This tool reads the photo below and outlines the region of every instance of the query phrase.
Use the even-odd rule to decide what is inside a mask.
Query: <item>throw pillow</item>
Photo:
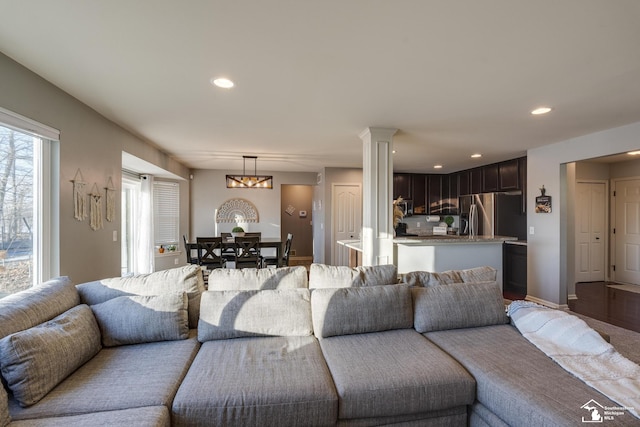
[[[90,308],[85,305],[79,305],[51,320],[35,327],[10,335],[0,340],[0,368],[9,388],[20,405],[26,407],[36,403],[74,371],[100,351],[100,331]]]
[[[414,328],[420,333],[443,330],[484,326],[507,323],[504,302],[500,286],[495,282],[484,282],[486,283],[463,284],[452,284],[448,286],[414,287],[412,291],[414,310]]]
[[[463,283],[463,280],[458,271],[447,271],[439,273],[423,271],[415,271],[404,274],[403,281],[408,285],[413,286],[425,287],[443,285],[458,283]]]
[[[251,268],[237,269],[215,269],[211,271],[208,277],[208,290],[256,290],[279,289],[304,288],[308,288],[308,280],[307,271],[304,266],[297,266],[293,267],[269,268],[255,269]]]
[[[131,295],[160,295],[175,292],[187,292],[188,298],[189,325],[192,329],[197,327],[199,317],[200,301],[200,295],[205,289],[201,268],[195,264],[164,270],[148,274],[143,274],[126,277],[119,277],[81,284],[77,286],[82,302],[89,305],[95,305],[116,297]]]
[[[312,292],[311,299],[314,332],[317,337],[324,338],[332,336],[411,328],[413,324],[413,315],[410,288],[403,285],[382,285],[374,286],[348,288],[316,289]]]
[[[463,282],[468,283],[485,282],[492,281],[496,281],[497,277],[497,270],[489,266],[483,266],[459,271],[459,274]]]
[[[203,342],[213,340],[257,336],[310,336],[313,332],[311,319],[310,294],[309,289],[281,289],[283,290],[221,291],[206,291],[202,296],[200,319],[198,330],[198,341]]]
[[[321,264],[312,264],[310,268],[309,279],[309,287],[313,289],[324,288],[339,288],[352,287],[373,286],[395,284],[398,282],[397,273],[397,267],[393,265],[363,266],[353,268],[345,266],[332,266]]]
[[[187,306],[188,302],[186,292],[153,296],[139,295],[118,297],[97,305],[91,306],[102,334],[103,345],[109,347],[130,344],[187,339],[189,332]]]
[[[0,299],[0,338],[38,325],[54,318],[80,303],[80,299],[77,290],[68,277],[59,277]]]

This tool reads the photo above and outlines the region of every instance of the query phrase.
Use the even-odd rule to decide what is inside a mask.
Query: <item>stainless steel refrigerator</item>
[[[522,212],[522,195],[518,193],[484,193],[459,197],[460,221],[460,234],[475,236],[509,236],[516,237],[520,240],[526,240],[526,214]]]

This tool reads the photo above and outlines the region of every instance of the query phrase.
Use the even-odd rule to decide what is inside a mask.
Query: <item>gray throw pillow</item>
[[[320,338],[324,338],[332,336],[382,331],[396,329],[405,329],[413,327],[413,315],[410,288],[404,285],[381,285],[379,286],[372,286],[348,288],[314,289],[311,296],[312,314],[315,335]]]
[[[463,282],[468,283],[486,282],[491,281],[496,281],[497,277],[497,270],[489,266],[483,266],[459,271],[459,274]]]
[[[311,289],[326,288],[337,288],[354,287],[373,286],[395,284],[398,282],[397,271],[397,267],[393,265],[362,266],[353,268],[345,266],[333,266],[321,264],[312,264],[310,268],[309,279],[309,286]]]
[[[103,345],[108,347],[131,344],[186,339],[189,333],[187,305],[188,301],[186,292],[176,293],[153,296],[139,295],[118,297],[90,307],[96,318],[101,332]]]
[[[198,341],[203,342],[213,340],[257,336],[310,336],[313,332],[311,319],[310,290],[301,288],[297,289],[238,291],[206,291],[202,296],[200,319],[198,329]]]
[[[505,307],[500,286],[495,282],[467,284],[463,283],[446,286],[416,287],[412,289],[414,309],[414,328],[420,333],[443,330],[484,326],[507,323],[507,319],[505,312]]]
[[[61,382],[100,351],[101,347],[99,329],[91,309],[85,305],[79,305],[45,323],[23,331],[12,334],[0,340],[0,369],[14,397],[22,407],[26,407],[36,403]]]
[[[148,295],[152,296],[175,292],[187,292],[188,300],[189,324],[191,328],[196,328],[198,323],[201,293],[205,290],[201,268],[195,264],[159,271],[153,273],[104,279],[97,281],[84,283],[77,286],[82,302],[91,306],[101,303],[116,297],[132,295]]]
[[[463,280],[458,271],[454,271],[453,270],[439,273],[423,271],[417,271],[406,273],[403,277],[403,282],[410,286],[426,287],[444,285],[458,283],[463,283]]]

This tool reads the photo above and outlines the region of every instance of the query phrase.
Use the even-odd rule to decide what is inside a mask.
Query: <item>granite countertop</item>
[[[415,245],[456,244],[476,244],[481,243],[492,244],[516,241],[519,240],[515,237],[503,236],[474,236],[442,235],[427,235],[423,236],[400,236],[393,239],[394,244]]]

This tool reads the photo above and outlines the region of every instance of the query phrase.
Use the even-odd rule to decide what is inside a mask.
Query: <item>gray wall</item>
[[[635,150],[640,147],[640,122],[529,150],[527,154],[528,159],[527,188],[528,193],[527,210],[528,227],[534,227],[535,235],[528,234],[528,297],[563,307],[567,302],[567,264],[571,252],[568,248],[567,228],[570,221],[568,204],[565,199],[568,192],[567,181],[567,163]],[[546,194],[553,197],[553,211],[549,214],[538,214],[534,213],[535,196],[540,194],[539,189],[543,184],[547,190]]]
[[[282,240],[285,241],[287,233],[292,233],[294,237],[292,243],[292,249],[297,257],[313,257],[312,232],[312,223],[313,217],[312,207],[313,187],[309,185],[298,185],[284,184],[281,188],[282,195],[281,200],[280,212],[282,232]],[[290,215],[285,211],[289,206],[293,206],[296,210]],[[306,217],[300,217],[300,211],[306,211]]]
[[[87,106],[4,55],[0,55],[0,106],[54,128],[60,130],[60,274],[70,276],[75,283],[120,275],[120,241],[113,242],[112,235],[115,230],[120,237],[121,222],[120,218],[121,158],[123,150],[184,178],[188,177],[189,172],[187,168],[171,159],[148,143],[106,119]],[[95,183],[104,188],[110,176],[117,190],[116,220],[112,222],[105,221],[103,230],[92,231],[87,220],[80,222],[74,219],[73,210],[72,179],[79,168],[90,187]],[[185,203],[180,215],[188,222],[188,203]],[[181,186],[181,193],[188,195],[188,182],[187,187]]]

